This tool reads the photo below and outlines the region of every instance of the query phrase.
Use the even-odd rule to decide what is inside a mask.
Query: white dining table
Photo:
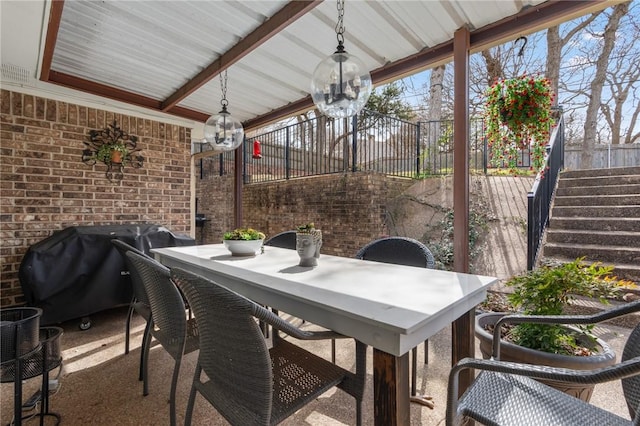
[[[263,253],[248,257],[233,257],[222,244],[151,249],[157,260],[169,267],[180,267],[213,280],[250,299],[351,337],[373,347],[374,383],[374,418],[377,425],[409,425],[408,352],[415,347],[474,308],[485,299],[487,288],[496,282],[498,278],[377,262],[321,254],[316,267],[300,267],[298,253],[294,250],[265,246]]]

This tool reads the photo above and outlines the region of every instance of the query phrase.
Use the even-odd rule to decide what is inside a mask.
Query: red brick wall
[[[0,307],[24,303],[18,277],[18,268],[24,254],[29,246],[68,226],[137,223],[158,223],[179,234],[189,234],[190,227],[190,128],[154,121],[5,90],[0,90],[0,160],[1,174],[0,259],[1,263],[0,282]],[[81,162],[83,141],[90,130],[103,128],[114,121],[126,132],[139,137],[138,145],[145,160],[142,168],[136,169],[125,166],[123,180],[111,182],[105,178],[106,165],[100,164],[90,166]]]
[[[308,222],[313,222],[323,231],[323,242],[322,253],[350,257],[354,256],[359,248],[373,239],[389,234],[386,224],[389,201],[413,184],[413,180],[388,178],[381,174],[369,173],[347,173],[326,175],[282,181],[247,185],[243,186],[243,208],[244,226],[250,226],[265,232],[268,237]],[[201,213],[205,213],[210,220],[202,230],[198,230],[196,236],[198,243],[202,234],[204,243],[220,243],[224,231],[233,229],[233,171],[224,176],[210,176],[197,182],[197,191]]]

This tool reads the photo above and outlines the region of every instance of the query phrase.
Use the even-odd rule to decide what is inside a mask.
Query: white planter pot
[[[253,256],[261,252],[264,240],[260,239],[261,240],[223,240],[223,243],[233,256]]]

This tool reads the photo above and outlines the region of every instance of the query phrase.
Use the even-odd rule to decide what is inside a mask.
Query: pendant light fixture
[[[214,151],[227,151],[234,150],[240,146],[244,139],[244,131],[242,125],[238,120],[231,116],[230,112],[227,110],[228,102],[226,98],[227,84],[227,72],[225,69],[224,78],[220,73],[220,80],[222,96],[221,102],[222,110],[216,114],[209,117],[204,126],[204,137]]]
[[[344,0],[337,0],[338,20],[335,28],[338,42],[337,50],[331,55],[318,64],[313,74],[311,85],[311,95],[314,103],[321,113],[334,118],[346,118],[357,114],[366,104],[372,89],[371,76],[360,59],[347,53],[344,48],[344,26],[343,22],[344,12]]]

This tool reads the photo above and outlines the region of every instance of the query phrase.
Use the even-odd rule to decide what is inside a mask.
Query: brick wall
[[[323,232],[323,253],[349,257],[354,256],[358,249],[370,240],[389,234],[386,224],[387,203],[412,184],[413,180],[388,178],[383,175],[372,173],[348,173],[344,174],[333,174],[268,183],[245,185],[243,189],[243,208],[244,226],[250,226],[260,230],[271,236],[283,231],[294,229],[298,225],[313,221]],[[222,233],[233,228],[233,175],[231,171],[229,175],[208,177],[197,182],[200,209],[210,220],[203,231],[204,243],[219,243],[222,239]],[[200,242],[199,230],[196,236]]]
[[[29,246],[68,226],[139,223],[157,223],[165,226],[175,233],[188,234],[190,229],[190,129],[179,126],[67,103],[7,90],[0,90],[0,158],[1,174],[0,259],[1,263],[0,282],[0,307],[24,303],[18,277],[18,268],[24,254]],[[145,160],[142,168],[136,169],[125,166],[123,180],[111,182],[105,176],[106,167],[103,163],[90,166],[81,162],[83,142],[90,129],[104,129],[114,119],[125,132],[139,137],[138,145]]]

